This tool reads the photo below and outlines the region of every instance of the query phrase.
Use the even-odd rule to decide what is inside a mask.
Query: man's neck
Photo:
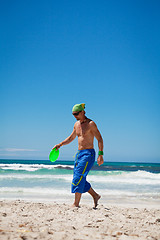
[[[82,124],[86,122],[87,121],[87,117],[85,115],[84,118],[80,120],[81,125]]]

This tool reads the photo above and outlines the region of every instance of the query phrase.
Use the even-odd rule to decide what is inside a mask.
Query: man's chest
[[[84,136],[89,134],[90,132],[90,127],[88,123],[84,123],[80,124],[77,124],[76,128],[76,132],[77,136]]]

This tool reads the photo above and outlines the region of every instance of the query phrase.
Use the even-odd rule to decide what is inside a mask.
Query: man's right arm
[[[73,133],[72,131],[71,135],[64,140],[60,143],[54,146],[53,149],[55,148],[59,149],[61,146],[66,145],[72,142],[76,137],[76,130],[74,125]]]

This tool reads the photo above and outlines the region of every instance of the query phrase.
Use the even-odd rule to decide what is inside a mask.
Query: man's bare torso
[[[94,147],[93,145],[94,135],[92,131],[92,125],[93,121],[92,120],[87,118],[84,122],[77,121],[74,126],[76,133],[76,134],[78,137],[78,149],[80,150],[89,149],[93,149]]]

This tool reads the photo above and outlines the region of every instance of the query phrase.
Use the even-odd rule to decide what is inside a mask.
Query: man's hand
[[[54,148],[58,149],[63,145],[61,143],[56,145],[51,149],[55,149]]]
[[[103,156],[104,155],[99,155],[97,159],[97,162],[99,166],[103,164],[104,163]]]

